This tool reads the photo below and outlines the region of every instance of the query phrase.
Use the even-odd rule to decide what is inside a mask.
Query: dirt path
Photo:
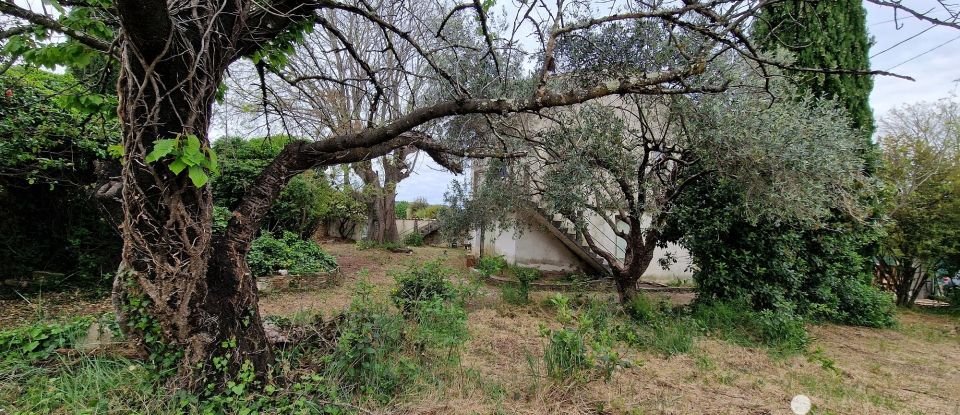
[[[65,292],[63,293],[41,293],[25,295],[21,298],[0,300],[0,329],[15,327],[33,323],[39,321],[48,321],[90,315],[99,315],[113,310],[109,298],[93,299],[79,292]]]
[[[354,244],[336,243],[322,243],[323,249],[337,257],[342,277],[340,284],[336,287],[317,291],[289,292],[263,295],[260,302],[261,312],[265,315],[283,315],[288,316],[300,313],[320,313],[327,317],[346,309],[349,305],[357,283],[362,280],[371,284],[375,295],[385,298],[394,286],[394,280],[390,272],[426,261],[438,259],[460,272],[467,273],[461,250],[430,247],[412,248],[414,253],[394,253],[379,249],[357,250]]]

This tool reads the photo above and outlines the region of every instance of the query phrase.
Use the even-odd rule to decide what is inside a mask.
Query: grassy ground
[[[613,371],[609,381],[599,376],[582,377],[577,381],[559,381],[547,378],[541,363],[547,341],[541,331],[563,326],[555,308],[547,305],[548,292],[533,292],[530,304],[513,306],[500,300],[500,288],[481,286],[467,306],[470,339],[463,345],[461,359],[451,374],[411,389],[385,405],[371,405],[373,413],[464,414],[514,413],[735,414],[790,414],[790,399],[799,393],[811,397],[817,414],[960,414],[960,365],[956,364],[960,346],[960,318],[902,311],[898,328],[883,330],[828,325],[808,326],[813,339],[806,352],[785,357],[765,349],[740,346],[708,336],[697,336],[688,351],[668,355],[660,349],[617,346],[618,355],[631,364]],[[357,282],[363,280],[373,284],[373,296],[386,299],[395,284],[390,271],[438,257],[462,276],[467,276],[462,251],[438,248],[414,248],[414,254],[399,254],[376,250],[357,251],[352,244],[328,244],[323,247],[338,257],[344,280],[338,287],[298,292],[282,292],[265,295],[261,301],[261,313],[295,319],[320,313],[330,317],[348,308]],[[64,386],[66,375],[50,380],[51,391],[89,394],[94,397],[107,392],[77,378],[88,375],[80,362],[79,374]],[[14,384],[28,375],[21,373],[0,378],[0,409],[4,400],[22,396],[23,386]],[[85,308],[73,302],[61,312],[51,300],[47,316],[99,311],[104,303],[91,303]],[[130,411],[157,412],[146,392],[142,401],[111,407],[116,414]],[[109,376],[126,377],[137,370],[134,362],[110,361],[126,369]],[[0,316],[13,307],[25,307],[24,302],[0,303]],[[606,294],[594,293],[586,296],[614,299]],[[136,382],[123,381],[126,388],[136,388]],[[11,325],[16,323],[5,319],[0,324]],[[35,308],[25,318],[37,315]]]

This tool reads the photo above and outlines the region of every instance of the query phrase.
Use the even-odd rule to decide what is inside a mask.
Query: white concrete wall
[[[512,229],[501,232],[494,226],[485,231],[485,240],[481,242],[479,231],[474,231],[471,237],[471,254],[480,257],[480,246],[483,245],[483,256],[500,255],[510,264],[536,268],[545,271],[590,271],[583,262],[549,231],[535,225],[526,229],[518,236]],[[688,280],[692,277],[691,258],[686,250],[676,244],[668,244],[667,248],[656,248],[654,257],[643,278],[647,280],[666,282],[678,280]],[[616,250],[616,255],[622,260],[624,256],[624,241],[610,232],[610,238],[600,237],[595,239],[608,241],[605,246]],[[670,254],[677,260],[666,269],[661,268],[660,260]],[[594,230],[603,229],[610,230],[609,226],[601,220],[602,226],[598,224]],[[615,243],[610,241],[615,239],[619,240]]]
[[[515,239],[516,245],[515,264],[539,269],[543,271],[578,271],[584,268],[582,261],[548,230],[534,226],[526,230],[520,235],[519,239]]]
[[[666,282],[678,280],[688,280],[692,278],[692,259],[688,251],[679,245],[669,243],[666,248],[657,248],[654,253],[654,257],[644,274],[644,279],[662,282]],[[660,260],[668,255],[669,252],[678,262],[670,264],[669,268],[663,269],[660,264]]]

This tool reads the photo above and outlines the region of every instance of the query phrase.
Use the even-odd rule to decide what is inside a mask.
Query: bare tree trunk
[[[390,192],[382,189],[376,196],[371,196],[373,200],[368,205],[368,218],[366,239],[372,241],[379,243],[394,243],[399,242],[399,235],[396,223],[395,208],[395,202],[396,196],[395,192]]]
[[[416,148],[409,146],[397,150],[390,154],[380,158],[383,171],[383,183],[381,183],[380,173],[375,170],[370,161],[354,164],[354,171],[360,176],[368,190],[368,199],[367,204],[368,218],[366,239],[379,243],[399,243],[399,234],[396,223],[395,205],[396,201],[396,188],[399,183],[410,175],[413,167],[407,163],[407,157],[416,152]]]

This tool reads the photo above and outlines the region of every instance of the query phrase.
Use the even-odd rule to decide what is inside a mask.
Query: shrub
[[[479,258],[476,268],[484,277],[489,277],[493,275],[498,274],[503,270],[507,268],[508,265],[505,259],[501,256],[487,256]]]
[[[330,271],[337,268],[337,263],[335,258],[324,251],[316,242],[302,239],[292,232],[284,232],[280,239],[275,238],[272,234],[265,232],[252,243],[250,252],[247,256],[247,261],[252,273],[256,277],[267,275],[284,268],[294,275]]]
[[[779,353],[788,354],[798,353],[804,351],[809,341],[803,319],[792,312],[781,310],[763,310],[757,314],[756,323],[758,340],[763,344],[772,348]]]
[[[391,295],[394,303],[404,315],[409,315],[419,303],[437,299],[448,300],[455,298],[455,289],[446,277],[451,271],[443,266],[438,259],[423,264],[410,266],[406,270],[399,272],[394,275],[397,285]]]
[[[839,304],[836,315],[829,316],[825,319],[844,324],[881,328],[896,325],[894,300],[891,294],[883,291],[867,283],[851,284],[838,290]]]
[[[49,358],[58,349],[72,347],[75,341],[83,335],[92,322],[92,319],[84,317],[61,323],[40,323],[0,332],[0,362],[22,361],[28,363]]]
[[[214,233],[221,234],[225,231],[228,226],[232,213],[228,208],[220,206],[214,206],[212,217],[213,217],[212,229]]]
[[[412,212],[412,217],[416,219],[437,219],[438,213],[443,207],[439,205],[431,205],[423,208],[417,209]]]
[[[582,333],[571,329],[564,329],[555,331],[548,331],[549,342],[544,352],[544,359],[548,376],[560,380],[566,380],[576,375],[581,371],[589,367],[589,363]]]
[[[758,312],[786,305],[801,317],[873,327],[886,327],[893,323],[893,310],[887,297],[870,284],[874,265],[872,256],[880,239],[881,229],[874,220],[861,223],[836,215],[828,216],[820,227],[796,220],[778,221],[762,218],[754,222],[742,216],[745,195],[735,182],[720,180],[701,180],[692,185],[697,188],[684,193],[665,233],[666,239],[676,241],[689,250],[697,267],[694,277],[699,298],[725,301],[746,300],[745,305]]]
[[[382,250],[391,251],[404,248],[404,246],[402,243],[394,242],[389,242],[379,243],[375,241],[369,240],[358,240],[355,244],[357,250],[381,249]]]
[[[688,353],[693,349],[694,338],[699,332],[699,326],[695,320],[686,317],[671,319],[659,319],[647,326],[621,327],[617,334],[619,338],[629,344],[654,351],[667,356]]]
[[[419,303],[416,309],[416,320],[417,324],[414,335],[418,343],[429,347],[447,351],[448,356],[452,356],[452,351],[462,345],[469,337],[467,326],[467,315],[462,306],[453,302],[443,300],[439,297],[433,297],[432,299]]]
[[[361,221],[365,216],[365,206],[353,191],[348,188],[336,188],[323,172],[308,170],[291,178],[281,192],[263,220],[263,229],[275,232],[288,231],[295,232],[303,238],[309,238],[323,221]],[[225,137],[212,144],[219,158],[220,174],[212,180],[211,187],[215,203],[231,210],[236,208],[246,191],[255,181],[257,177],[292,138],[281,136],[248,139],[237,137]]]
[[[407,213],[410,202],[406,201],[396,201],[395,204],[395,211],[394,211],[396,219],[407,219]]]
[[[413,231],[405,236],[403,240],[403,244],[409,246],[420,247],[424,245],[424,238],[422,234],[417,231]]]
[[[519,284],[508,283],[501,286],[501,297],[504,302],[515,305],[526,305],[529,301],[528,293],[521,290]]]
[[[516,284],[507,284],[502,287],[502,293],[504,301],[513,304],[520,305],[529,303],[529,294],[532,282],[540,277],[540,273],[538,269],[513,266],[508,268],[517,280]]]
[[[745,300],[737,301],[717,301],[697,303],[694,308],[693,317],[707,330],[728,341],[745,346],[765,346],[780,354],[790,354],[804,351],[809,341],[803,318],[785,306],[757,312],[747,306]]]
[[[340,334],[336,346],[330,356],[326,371],[329,378],[337,380],[343,392],[368,396],[380,402],[385,402],[401,390],[416,368],[402,353],[404,338],[404,319],[398,315],[389,313],[386,306],[371,299],[369,285],[362,282],[340,328]]]
[[[655,320],[658,314],[658,310],[653,301],[643,294],[638,293],[626,306],[625,310],[632,319],[638,322],[645,323],[649,323]]]
[[[356,249],[361,251],[370,249],[374,248],[378,246],[378,244],[374,241],[363,239],[359,240],[357,240],[355,244]]]
[[[945,295],[945,300],[949,303],[951,308],[955,310],[960,310],[960,287],[955,287],[946,290]]]

